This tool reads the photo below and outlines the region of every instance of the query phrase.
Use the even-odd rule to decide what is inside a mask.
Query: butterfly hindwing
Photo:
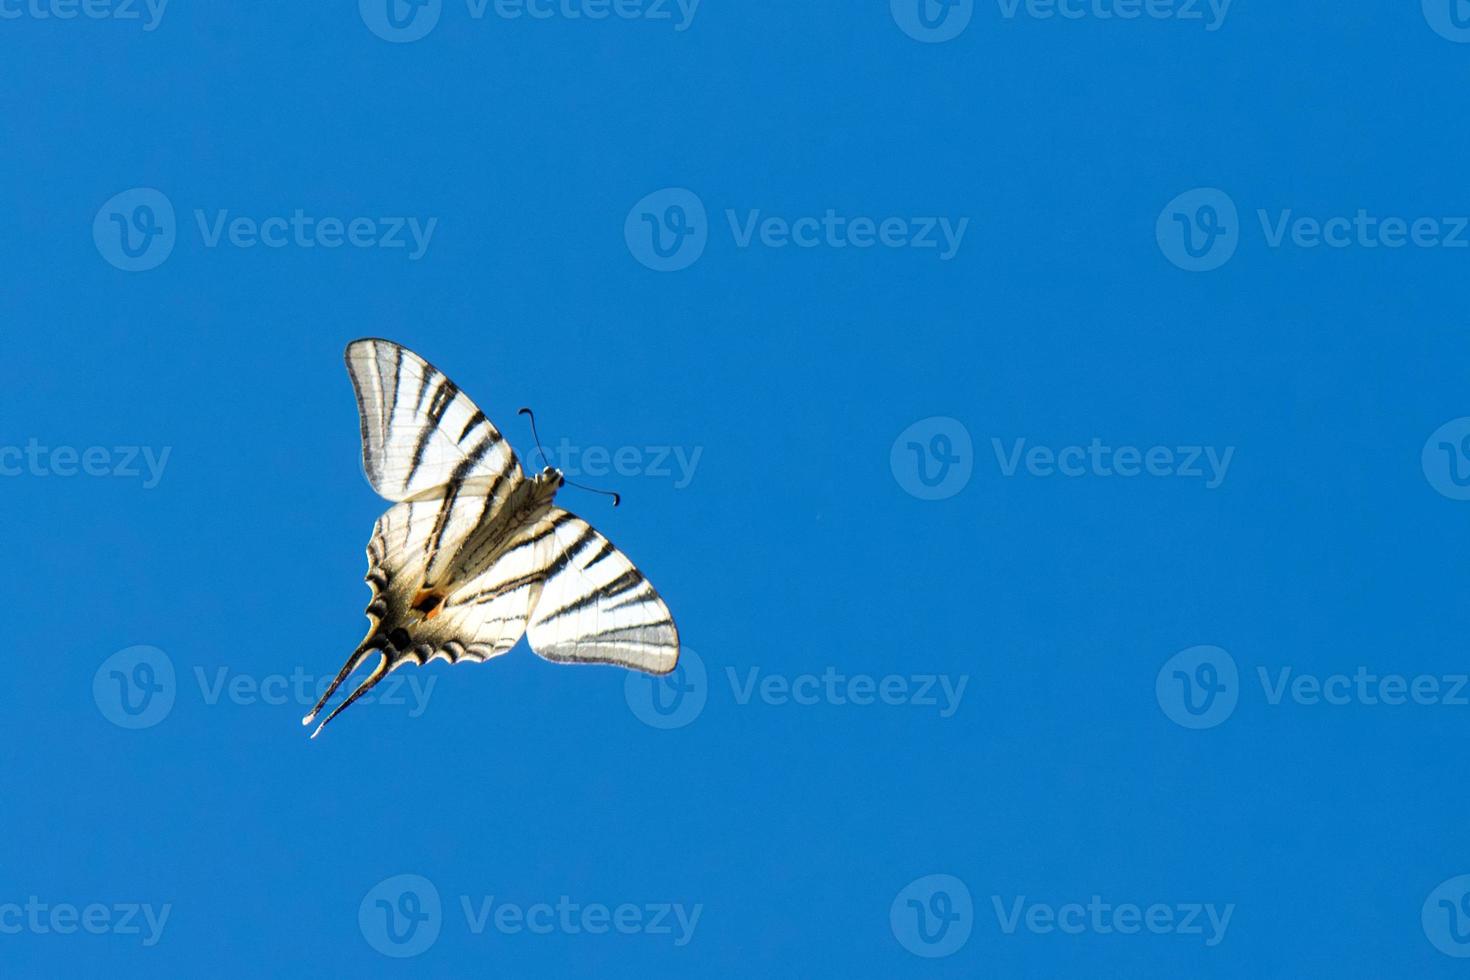
[[[508,651],[524,633],[526,622],[543,578],[542,571],[553,558],[554,541],[534,526],[506,530],[498,559],[486,570],[467,576],[459,574],[461,548],[471,533],[498,514],[500,501],[491,495],[492,481],[474,480],[402,501],[380,517],[368,550],[370,568],[367,579],[375,594],[368,613],[377,621],[413,623],[411,657],[421,663],[439,657],[455,662],[464,659],[482,661]]]
[[[401,501],[445,485],[481,478],[501,481],[513,485],[524,478],[511,446],[470,399],[451,380],[418,355],[396,343],[378,339],[362,339],[349,344],[344,355],[359,407],[364,470],[375,491],[391,501]]]
[[[554,525],[555,553],[543,571],[545,580],[532,614],[527,637],[532,649],[545,659],[560,662],[590,662],[615,664],[652,673],[667,673],[676,667],[679,649],[678,631],[667,608],[655,589],[624,554],[584,521],[554,506],[546,519]]]

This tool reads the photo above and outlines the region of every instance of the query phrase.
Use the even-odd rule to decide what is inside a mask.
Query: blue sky
[[[12,748],[0,859],[0,958],[7,976],[466,975],[1451,976],[1470,949],[1464,781],[1449,778],[1470,717],[1462,620],[1470,467],[1470,348],[1463,292],[1470,247],[1462,101],[1470,65],[1470,8],[1461,0],[1309,10],[1243,1],[1026,0],[771,4],[517,0],[224,5],[0,0],[0,53],[13,83],[0,91],[0,268],[8,382],[0,388],[0,485],[10,546],[11,651],[0,722]],[[404,342],[450,374],[530,462],[529,404],[554,463],[624,504],[568,487],[559,499],[621,546],[660,589],[681,626],[685,667],[668,679],[544,662],[523,646],[485,665],[407,669],[311,742],[298,721],[362,636],[364,545],[384,503],[364,481],[343,346],[360,335]]]

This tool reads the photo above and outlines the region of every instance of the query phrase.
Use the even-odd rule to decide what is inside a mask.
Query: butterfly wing
[[[369,338],[353,341],[346,349],[345,359],[359,406],[364,471],[376,492],[395,503],[446,485],[478,479],[497,480],[512,486],[525,478],[509,444],[470,399],[452,381],[417,354],[391,341]]]
[[[375,632],[380,623],[396,624],[411,623],[412,646],[400,652],[421,664],[437,658],[480,662],[508,651],[522,635],[541,577],[539,572],[552,558],[553,542],[531,526],[510,536],[501,555],[490,568],[459,583],[444,573],[454,558],[453,543],[460,541],[490,513],[498,510],[498,501],[490,495],[491,481],[481,480],[444,488],[443,494],[422,495],[398,504],[380,517],[368,547],[369,567],[367,580],[374,594],[367,610]],[[443,596],[425,601],[426,583],[446,581]]]
[[[554,506],[546,517],[554,544],[542,573],[544,579],[532,613],[527,638],[533,650],[545,659],[560,662],[611,663],[652,673],[666,673],[676,668],[680,641],[672,616],[654,588],[623,553],[584,521]]]
[[[344,354],[359,406],[364,471],[376,491],[396,504],[380,517],[368,547],[371,630],[303,722],[312,722],[340,684],[375,654],[380,660],[367,679],[328,715],[317,732],[388,673],[407,662],[485,660],[508,651],[526,633],[535,652],[552,661],[611,663],[659,674],[673,670],[678,660],[678,632],[661,598],[627,558],[585,522],[549,503],[561,479],[548,467],[546,478],[527,482],[511,447],[483,414],[443,373],[403,346],[376,338],[351,343]]]
[[[425,664],[432,660],[483,662],[510,650],[522,636],[545,577],[545,569],[555,558],[557,543],[550,528],[540,521],[512,531],[491,567],[462,581],[450,575],[442,593],[424,587],[435,567],[454,564],[442,556],[451,553],[433,543],[439,538],[462,541],[485,513],[498,511],[490,479],[447,486],[396,504],[378,519],[368,547],[369,568],[366,579],[374,594],[366,610],[371,624],[366,638],[352,654],[302,723],[310,724],[347,677],[376,655],[380,660],[367,678],[321,722],[313,736],[390,672],[408,663]]]

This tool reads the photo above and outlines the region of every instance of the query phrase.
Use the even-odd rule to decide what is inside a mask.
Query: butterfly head
[[[527,489],[529,493],[529,506],[533,509],[538,509],[550,505],[556,494],[565,481],[561,471],[551,466],[546,466],[543,470],[530,480]]]

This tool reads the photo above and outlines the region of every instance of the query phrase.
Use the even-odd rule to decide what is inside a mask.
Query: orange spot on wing
[[[422,589],[415,597],[411,605],[414,610],[424,614],[425,621],[434,619],[443,609],[447,596],[432,589]]]

